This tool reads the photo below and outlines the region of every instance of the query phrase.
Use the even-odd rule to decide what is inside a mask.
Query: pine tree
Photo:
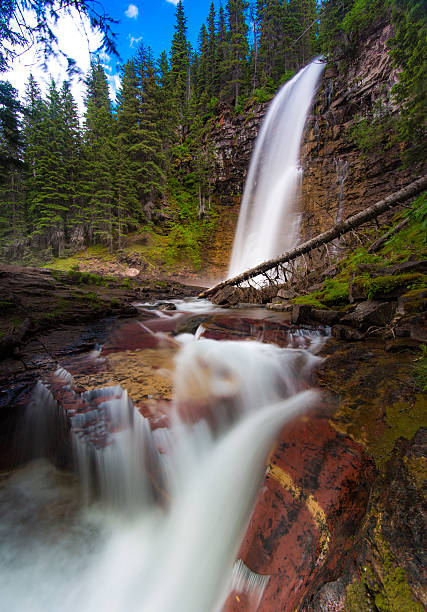
[[[101,65],[93,63],[87,81],[87,90],[84,139],[83,187],[85,199],[84,218],[88,236],[90,240],[100,240],[108,245],[109,249],[113,251],[115,226],[114,207],[114,170],[115,154],[114,123],[105,72]]]
[[[122,73],[121,87],[117,97],[117,154],[118,158],[117,165],[116,181],[118,220],[118,243],[126,225],[135,225],[141,218],[141,204],[138,198],[138,176],[139,162],[132,150],[139,141],[139,126],[141,119],[140,95],[134,61],[129,61],[123,66]]]
[[[227,4],[228,28],[227,36],[228,46],[226,60],[227,71],[228,75],[227,82],[228,95],[236,108],[239,101],[239,97],[245,84],[247,73],[248,39],[247,38],[248,28],[246,23],[245,12],[248,7],[246,0],[228,0]]]
[[[198,40],[198,53],[193,62],[193,70],[195,77],[195,94],[199,103],[204,107],[210,97],[211,89],[211,83],[209,59],[209,45],[208,34],[204,23],[201,28]]]
[[[156,78],[156,71],[151,49],[141,45],[135,60],[135,68],[139,93],[139,108],[140,118],[137,131],[137,141],[131,146],[131,154],[139,163],[138,171],[139,193],[140,200],[143,207],[150,202],[154,203],[160,200],[163,190],[165,160],[162,151],[162,143],[160,129],[162,118],[159,114],[158,102],[159,98],[159,93]]]
[[[282,2],[279,0],[258,0],[257,5],[257,15],[260,26],[259,53],[259,60],[262,84],[264,85],[269,84],[271,88],[277,86],[283,67],[283,43]]]
[[[227,50],[228,46],[227,37],[227,29],[226,16],[222,4],[219,6],[219,13],[216,40],[216,49],[215,74],[214,82],[216,83],[216,95],[223,97],[227,71]]]
[[[400,115],[398,123],[399,138],[407,144],[407,148],[403,155],[406,163],[425,162],[426,156],[425,141],[426,143],[426,134],[427,65],[426,49],[427,33],[427,7],[421,0],[393,0],[393,6],[392,19],[394,27],[394,35],[389,42],[394,63],[401,69],[398,82],[393,89],[396,101],[400,104]]]
[[[65,225],[66,238],[75,248],[82,247],[84,243],[84,225],[82,217],[83,200],[82,185],[82,141],[77,106],[71,92],[69,82],[64,82],[60,91],[60,95],[62,108],[63,134],[62,150],[64,179],[63,194],[64,200],[67,210],[66,227]]]
[[[24,235],[25,229],[25,220],[23,206],[23,195],[22,178],[23,163],[22,159],[23,149],[23,140],[20,119],[23,108],[18,100],[18,93],[8,81],[0,81],[0,238],[7,242],[15,256],[19,245]]]
[[[297,19],[299,26],[299,30],[295,49],[298,56],[298,68],[308,62],[313,56],[315,51],[316,37],[316,19],[317,15],[316,0],[290,0],[289,7],[290,13]]]
[[[189,101],[191,92],[190,71],[190,54],[191,56],[190,46],[187,40],[187,30],[186,19],[182,2],[179,0],[176,10],[176,23],[171,45],[170,60],[170,83],[178,110],[178,128],[181,133],[181,141],[184,137],[186,128],[185,123],[187,106]]]
[[[166,53],[163,52],[158,61],[158,83],[159,87],[158,94],[158,110],[161,120],[159,124],[159,131],[162,142],[162,152],[165,157],[175,139],[175,127],[178,122],[178,115],[176,106],[173,98],[170,69]]]
[[[61,97],[52,79],[48,92],[46,102],[41,101],[37,103],[38,124],[32,126],[31,166],[30,187],[28,198],[28,208],[32,226],[32,242],[39,248],[51,249],[56,255],[62,255],[65,243],[65,233],[66,219],[68,210],[66,192],[66,179],[64,159],[64,118]]]
[[[217,40],[215,18],[215,9],[213,1],[210,6],[210,8],[207,23],[207,46],[206,53],[207,75],[207,93],[209,98],[215,97],[218,90],[217,56]]]
[[[321,17],[319,31],[319,42],[322,53],[331,58],[340,58],[347,44],[347,37],[342,27],[342,23],[345,16],[352,7],[354,0],[323,0],[321,6],[320,11]]]

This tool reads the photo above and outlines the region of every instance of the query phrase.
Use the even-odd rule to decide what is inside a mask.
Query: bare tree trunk
[[[331,241],[369,221],[381,214],[403,202],[417,195],[427,188],[427,175],[410,184],[404,188],[362,211],[351,216],[347,219],[337,224],[332,228],[299,245],[290,251],[284,253],[278,257],[267,261],[230,279],[225,280],[212,288],[206,290],[199,295],[200,298],[206,297],[216,292],[217,290],[226,286],[237,285],[249,279],[257,276],[281,264],[287,263],[308,252]]]
[[[378,239],[369,247],[368,252],[373,253],[377,252],[386,241],[393,235],[397,233],[406,226],[409,222],[409,217],[406,217],[402,222],[391,228],[388,232]]]

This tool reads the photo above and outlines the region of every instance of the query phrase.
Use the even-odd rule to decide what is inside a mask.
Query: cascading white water
[[[299,223],[295,208],[295,203],[301,179],[301,170],[299,166],[299,156],[304,126],[324,65],[320,60],[315,60],[282,87],[270,106],[261,128],[252,157],[246,182],[228,274],[229,278],[255,266],[262,262],[279,255],[293,246],[297,237]]]
[[[5,610],[19,609],[28,612],[71,612],[77,608],[84,612],[218,612],[234,584],[247,593],[253,591],[258,602],[269,577],[255,576],[241,564],[233,567],[265,469],[266,460],[275,436],[285,422],[313,404],[317,394],[304,390],[309,373],[320,358],[303,349],[284,349],[255,342],[216,341],[204,339],[189,341],[187,337],[177,357],[175,372],[175,399],[169,427],[151,432],[146,421],[133,407],[119,386],[83,395],[84,400],[93,402],[93,410],[86,408],[81,418],[72,417],[79,474],[86,488],[95,476],[101,502],[73,515],[47,535],[38,525],[38,515],[32,505],[41,496],[43,509],[50,504],[55,508],[55,495],[50,491],[59,475],[36,463],[33,473],[17,474],[10,487],[31,498],[32,528],[24,534],[9,524],[16,519],[16,507],[4,512],[0,558],[0,586]],[[156,500],[149,493],[153,474],[159,480],[164,496]],[[64,386],[71,382],[65,373]]]

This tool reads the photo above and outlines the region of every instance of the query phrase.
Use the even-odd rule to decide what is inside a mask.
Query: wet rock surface
[[[272,454],[263,489],[260,494],[239,554],[248,567],[257,573],[270,575],[260,608],[267,612],[279,610],[294,611],[309,590],[315,590],[317,584],[322,584],[337,571],[351,552],[345,549],[345,545],[354,535],[365,513],[373,476],[372,464],[362,447],[337,433],[329,422],[324,410],[306,416],[286,427],[282,432],[276,447]],[[231,601],[226,610],[236,610],[241,609]]]
[[[11,356],[15,348],[30,337],[63,324],[76,324],[109,316],[135,316],[138,312],[134,305],[135,300],[142,301],[193,295],[197,292],[197,287],[189,287],[178,283],[139,278],[138,280],[128,278],[123,280],[91,274],[85,274],[75,271],[64,273],[52,270],[1,265],[0,270],[0,292],[3,296],[0,301],[0,358]]]
[[[139,411],[150,420],[153,429],[167,425],[170,408],[171,376],[174,355],[177,349],[175,334],[198,332],[202,337],[220,339],[254,339],[283,346],[306,347],[316,339],[324,359],[315,376],[314,383],[322,392],[322,405],[286,426],[270,456],[267,474],[240,551],[239,556],[251,571],[270,577],[259,610],[266,612],[303,610],[307,612],[348,608],[348,602],[355,592],[369,602],[380,596],[392,598],[391,585],[405,595],[407,602],[398,611],[418,611],[419,602],[423,603],[422,512],[425,469],[425,400],[412,375],[419,344],[400,345],[399,350],[387,350],[387,341],[379,338],[355,343],[328,336],[326,326],[293,325],[290,312],[271,312],[264,308],[217,310],[203,315],[166,310],[159,316],[143,307],[138,318],[114,322],[108,318],[91,328],[82,324],[73,341],[73,327],[48,332],[42,338],[44,349],[35,354],[35,340],[22,348],[22,365],[16,359],[4,362],[3,384],[6,389],[8,376],[14,379],[6,403],[24,406],[31,388],[31,374],[42,371],[48,381],[58,361],[74,376],[75,389],[64,389],[63,380],[56,389],[57,399],[73,409],[81,391],[120,384],[127,389]],[[253,605],[243,593],[233,592],[224,609],[228,611],[250,611]],[[195,397],[195,409],[198,414],[206,408]],[[104,345],[101,354],[89,350],[99,343]],[[367,566],[370,580],[361,578]]]

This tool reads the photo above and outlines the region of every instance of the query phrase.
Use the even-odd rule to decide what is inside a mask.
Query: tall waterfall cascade
[[[244,191],[228,274],[230,278],[282,253],[295,245],[298,235],[300,218],[296,209],[296,202],[303,173],[298,162],[305,123],[325,64],[317,59],[300,71],[294,78],[284,85],[271,103],[257,139],[251,161]]]

